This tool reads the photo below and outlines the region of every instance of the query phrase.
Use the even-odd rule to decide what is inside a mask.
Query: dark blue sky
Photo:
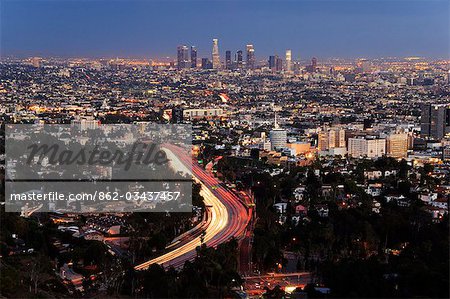
[[[230,0],[226,1],[210,0],[121,1],[63,0],[56,1],[38,0],[33,1],[11,0],[1,0],[1,45],[2,55],[76,56],[145,57],[175,56],[177,44],[197,45],[200,56],[209,56],[212,38],[219,38],[219,47],[223,57],[225,50],[244,50],[247,43],[254,43],[257,57],[262,58],[274,53],[284,55],[285,49],[292,49],[294,57],[308,58],[312,56],[324,57],[377,57],[414,55],[443,58],[449,58],[450,32],[450,0],[352,0],[268,1]]]

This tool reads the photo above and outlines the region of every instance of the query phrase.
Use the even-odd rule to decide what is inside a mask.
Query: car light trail
[[[246,208],[237,196],[228,190],[219,185],[219,181],[210,174],[206,172],[198,165],[194,164],[192,168],[195,180],[201,184],[201,188],[200,195],[204,198],[205,206],[210,206],[209,211],[208,224],[206,227],[204,235],[204,241],[207,246],[215,247],[219,244],[227,241],[233,237],[238,239],[242,237],[249,222],[251,217]],[[185,262],[194,258],[196,254],[196,248],[202,244],[199,236],[195,238],[168,252],[160,256],[135,266],[135,270],[142,270],[146,269],[152,264],[156,263],[168,267],[181,268]],[[165,145],[165,148],[173,152],[184,165],[189,165],[191,157],[180,148],[172,145]]]

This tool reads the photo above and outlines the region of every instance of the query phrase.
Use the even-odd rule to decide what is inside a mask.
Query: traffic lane
[[[244,232],[249,220],[249,216],[244,206],[240,203],[239,199],[221,186],[219,186],[218,191],[213,193],[213,197],[215,197],[225,205],[227,209],[228,217],[226,218],[230,219],[230,225],[222,230],[210,230],[208,237],[210,237],[212,232],[217,234],[210,239],[205,236],[206,244],[214,247],[228,240],[232,237],[239,238],[242,233]],[[188,243],[188,245],[173,251],[160,258],[155,259],[139,265],[139,268],[148,267],[150,264],[155,262],[162,263],[166,266],[181,266],[186,261],[195,257],[195,249],[199,244],[194,246],[195,243],[193,239],[193,242]],[[209,174],[204,171],[200,166],[193,164],[193,175],[200,179],[207,188],[209,192],[214,191],[212,187],[218,184],[217,180]],[[182,153],[178,148],[173,148],[171,145],[169,150],[174,150],[183,163],[191,163],[187,157],[186,153]],[[218,214],[221,219],[225,217],[221,210]],[[240,210],[236,209],[240,206]]]
[[[177,267],[181,265],[186,261],[195,258],[196,248],[201,245],[200,238],[196,238],[185,245],[178,248],[163,255],[141,264],[135,267],[135,269],[139,270],[147,268],[150,264],[157,263],[167,267],[172,266]],[[211,219],[212,223],[206,228],[205,241],[208,241],[225,228],[228,222],[228,216],[226,208],[217,197],[214,196],[209,189],[202,188],[201,193],[205,199],[205,203],[212,206],[211,210],[212,214]]]

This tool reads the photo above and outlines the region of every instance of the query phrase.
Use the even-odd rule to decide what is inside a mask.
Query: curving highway
[[[200,167],[195,162],[192,167],[192,172],[195,180],[199,182],[202,187],[200,193],[204,200],[205,205],[210,208],[208,210],[207,224],[204,232],[204,241],[207,246],[214,247],[221,243],[228,241],[233,237],[239,239],[244,236],[248,224],[251,218],[251,214],[237,196],[233,193],[219,185],[219,181]],[[158,257],[135,266],[135,270],[142,270],[147,268],[152,264],[156,263],[168,267],[181,268],[185,262],[194,258],[196,254],[196,248],[201,245],[200,237],[196,236],[191,239],[184,242],[180,242],[180,246]],[[175,154],[180,161],[185,165],[190,165],[192,157],[186,154],[183,149],[172,145],[165,145],[166,148]]]

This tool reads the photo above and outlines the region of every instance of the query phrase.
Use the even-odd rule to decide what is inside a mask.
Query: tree
[[[39,253],[35,258],[30,266],[31,266],[29,274],[31,284],[30,285],[30,293],[33,288],[33,294],[37,294],[39,284],[43,281],[47,272],[51,270],[51,266],[48,257],[43,254]]]
[[[162,266],[156,264],[152,264],[144,273],[143,284],[143,288],[144,296],[148,298],[168,298],[168,289],[173,286],[170,286],[169,283],[168,275]]]
[[[308,171],[306,180],[305,185],[306,183],[306,191],[307,199],[311,202],[309,203],[313,203],[317,202],[320,196],[321,185],[322,185],[320,181],[315,174],[313,169],[311,167]]]

